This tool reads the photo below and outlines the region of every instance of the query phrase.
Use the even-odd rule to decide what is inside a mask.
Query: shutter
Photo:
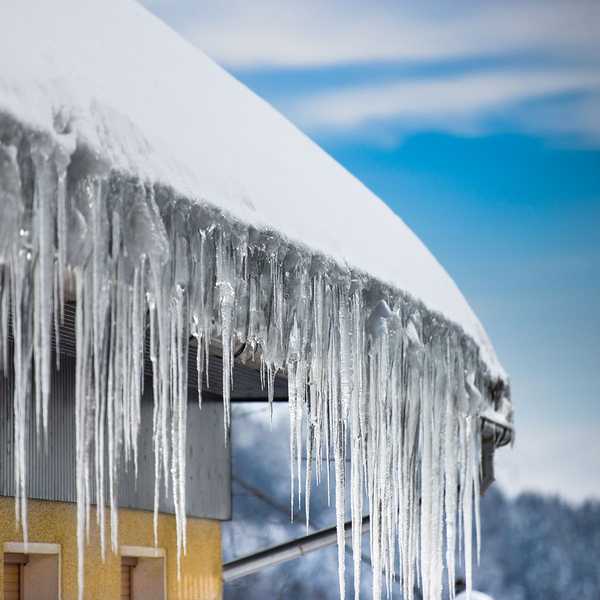
[[[20,582],[21,576],[21,564],[8,564],[4,563],[4,600],[21,600]]]
[[[121,570],[121,600],[131,600],[132,597],[131,592],[131,573],[132,567],[128,565],[122,565]]]
[[[122,557],[121,562],[121,600],[132,600],[133,596],[132,581],[132,571],[137,564],[137,558],[133,557]]]

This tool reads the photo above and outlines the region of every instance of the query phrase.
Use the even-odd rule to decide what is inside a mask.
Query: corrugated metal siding
[[[189,516],[212,518],[223,520],[231,518],[231,472],[230,447],[224,444],[223,407],[222,402],[204,402],[200,410],[197,401],[197,394],[190,390],[188,401],[187,439],[187,469],[186,496],[187,512]],[[153,404],[150,384],[147,384],[142,403],[142,421],[140,433],[137,482],[133,476],[133,464],[128,471],[122,470],[119,486],[119,506],[152,510],[154,494],[154,458],[152,440],[152,418]],[[171,498],[167,499],[162,495],[160,501],[160,512],[174,513],[174,509]]]
[[[30,411],[28,428],[27,455],[28,479],[27,483],[28,495],[33,498],[42,499],[53,499],[74,502],[76,498],[75,493],[75,425],[73,395],[74,387],[74,368],[66,360],[65,368],[52,376],[48,432],[48,438],[52,442],[46,447],[41,436],[36,436],[34,414]],[[0,404],[2,415],[2,425],[0,429],[0,446],[2,450],[2,459],[0,463],[0,495],[14,495],[14,425],[12,399],[13,384],[12,377],[0,376]]]
[[[0,373],[0,495],[9,495],[14,488],[14,470],[13,463],[14,439],[12,413],[12,388],[11,381]]]
[[[75,478],[74,359],[64,355],[61,359],[61,369],[53,374],[48,436],[50,443],[46,450],[41,439],[37,439],[33,415],[29,415],[30,420],[28,446],[28,494],[30,498],[74,502],[76,498]],[[187,492],[188,516],[221,519],[229,519],[231,512],[230,449],[224,444],[223,419],[223,406],[221,402],[205,402],[200,410],[197,404],[197,392],[190,390],[188,415]],[[139,469],[137,481],[133,476],[133,466],[128,470],[123,469],[119,487],[119,506],[151,510],[153,506],[154,484],[154,462],[151,431],[152,411],[151,383],[148,382],[142,403],[142,422],[139,444]],[[14,493],[12,378],[0,375],[0,495],[13,497]],[[163,497],[160,504],[161,512],[173,513],[172,502]]]

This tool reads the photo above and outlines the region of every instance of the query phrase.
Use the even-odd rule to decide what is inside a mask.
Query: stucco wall
[[[221,567],[221,542],[219,522],[202,519],[188,519],[187,529],[188,551],[182,562],[182,576],[178,582],[176,568],[176,534],[175,517],[161,514],[159,518],[159,546],[165,549],[168,600],[219,600],[222,596]],[[62,600],[77,600],[77,565],[75,504],[41,501],[29,501],[29,541],[34,542],[55,543],[61,545],[61,558]],[[119,600],[121,568],[120,557],[108,551],[105,563],[101,561],[97,528],[92,526],[90,544],[86,551],[85,572],[86,583],[85,600]],[[152,547],[152,512],[121,509],[119,520],[119,545]],[[15,532],[14,499],[0,497],[0,549],[7,542],[19,542],[23,539]],[[3,600],[3,569],[0,568],[0,600]]]

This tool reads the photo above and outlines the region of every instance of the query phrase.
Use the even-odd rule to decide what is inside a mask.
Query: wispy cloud
[[[598,145],[600,138],[600,2],[593,0],[558,1],[508,0],[494,4],[460,0],[451,3],[427,2],[411,5],[391,0],[368,2],[361,0],[264,0],[255,3],[245,0],[143,0],[145,4],[193,43],[246,81],[269,81],[265,96],[301,127],[313,134],[355,135],[381,143],[394,145],[403,134],[428,128],[470,136],[489,132],[497,127]]]
[[[146,4],[161,15],[171,14],[173,24],[189,39],[220,62],[231,68],[286,66],[316,66],[379,61],[445,60],[451,58],[520,52],[541,52],[597,56],[600,51],[600,38],[597,34],[600,21],[600,4],[592,0],[577,0],[573,2],[510,0],[497,4],[460,1],[445,4],[428,2],[411,5],[390,0],[367,2],[360,0],[264,0],[260,2],[207,0],[200,3],[190,0],[146,0]]]
[[[353,132],[376,121],[389,121],[408,129],[415,129],[431,127],[466,133],[479,131],[486,128],[485,119],[496,111],[518,106],[523,102],[545,97],[572,94],[585,96],[587,113],[579,112],[566,123],[558,110],[530,111],[530,120],[515,115],[514,120],[519,122],[519,128],[543,129],[565,133],[596,133],[600,138],[600,70],[564,70],[472,73],[450,77],[436,77],[425,79],[411,79],[371,86],[364,85],[332,91],[323,91],[300,99],[288,108],[290,113],[305,129]],[[587,100],[589,94],[596,95],[596,103]]]

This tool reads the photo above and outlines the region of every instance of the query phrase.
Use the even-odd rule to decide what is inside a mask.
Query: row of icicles
[[[205,376],[209,352],[218,343],[223,359],[223,396],[226,433],[230,418],[230,394],[235,347],[245,347],[243,356],[260,360],[271,400],[275,374],[283,371],[288,377],[292,512],[303,491],[308,519],[312,479],[321,480],[321,461],[333,459],[337,522],[340,596],[345,597],[345,489],[350,486],[355,596],[360,592],[362,515],[369,512],[374,599],[399,579],[405,599],[411,600],[418,586],[427,600],[442,598],[444,568],[452,596],[456,549],[461,546],[470,589],[473,529],[478,533],[480,436],[478,415],[484,403],[484,372],[475,346],[462,332],[397,292],[283,241],[278,235],[237,225],[211,209],[175,196],[168,190],[92,168],[56,143],[15,132],[0,143],[0,367],[14,378],[16,518],[27,540],[26,442],[29,410],[35,413],[36,435],[46,436],[54,339],[60,349],[59,329],[66,300],[76,302],[76,473],[79,594],[83,599],[83,557],[94,497],[103,557],[106,551],[105,506],[110,507],[110,548],[118,550],[118,473],[131,461],[136,474],[144,359],[152,364],[155,489],[154,543],[161,486],[171,493],[176,513],[178,558],[186,551],[185,500],[187,391],[189,340],[198,346],[198,382]]]

